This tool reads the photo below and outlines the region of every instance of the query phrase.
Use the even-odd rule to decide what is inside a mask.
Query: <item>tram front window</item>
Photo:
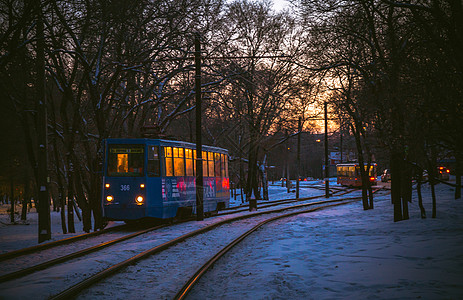
[[[122,176],[142,176],[144,167],[144,149],[143,145],[109,145],[108,158],[108,168],[107,170],[108,176]]]

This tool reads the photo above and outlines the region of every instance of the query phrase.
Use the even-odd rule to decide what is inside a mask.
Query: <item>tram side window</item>
[[[216,177],[220,177],[222,176],[221,171],[221,154],[219,153],[214,153],[214,166],[215,172],[214,172]]]
[[[186,171],[186,176],[194,176],[193,161],[193,150],[191,149],[185,149],[185,153]]]
[[[228,163],[228,157],[229,156],[225,155],[225,177],[228,178],[229,178]]]
[[[164,147],[165,168],[165,176],[172,176],[174,175],[173,170],[173,158],[172,147]]]
[[[193,150],[193,173],[195,177],[196,175],[196,161],[197,157],[196,150]]]
[[[349,170],[348,172],[349,168],[347,167],[341,167],[342,171],[342,176],[348,176]]]
[[[212,152],[208,152],[208,172],[210,177],[213,177],[214,175],[214,153]]]
[[[370,168],[369,176],[371,177],[376,176],[376,170],[374,165],[371,165]]]
[[[160,166],[159,147],[157,146],[149,146],[148,149],[148,167],[147,165],[148,171],[148,176],[152,177],[156,177],[160,176]]]
[[[350,166],[349,168],[348,166],[348,176],[351,177],[355,177],[355,168],[354,166]]]
[[[203,170],[203,176],[206,177],[208,176],[208,164],[207,160],[208,158],[207,153],[206,151],[202,151]]]
[[[184,149],[182,148],[173,147],[174,163],[174,175],[177,176],[185,176],[185,172],[184,153]]]
[[[225,161],[226,157],[225,154],[221,154],[221,177],[225,177],[224,178],[226,177],[225,168]]]

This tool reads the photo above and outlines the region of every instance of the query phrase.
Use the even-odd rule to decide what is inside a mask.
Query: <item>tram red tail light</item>
[[[375,177],[370,177],[370,181],[375,181]]]

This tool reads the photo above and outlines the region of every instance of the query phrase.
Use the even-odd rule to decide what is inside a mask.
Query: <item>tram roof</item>
[[[168,140],[162,139],[137,138],[107,138],[106,141],[109,144],[144,144],[164,146],[183,147],[194,149],[196,149],[196,145],[197,144],[183,141]],[[203,145],[203,150],[213,151],[220,152],[228,153],[228,149],[213,146]]]
[[[351,163],[343,163],[335,165],[338,167],[339,166],[357,166],[360,164],[357,162],[353,162]],[[376,163],[374,162],[372,162],[371,165],[376,165]],[[364,165],[367,165],[367,163],[364,163]]]

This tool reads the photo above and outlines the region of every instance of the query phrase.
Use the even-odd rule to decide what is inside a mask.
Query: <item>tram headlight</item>
[[[110,184],[108,183],[106,183],[105,186],[106,189],[109,189],[110,188]]]
[[[106,201],[108,202],[112,202],[114,200],[113,196],[109,195],[106,197]]]
[[[144,200],[143,196],[137,196],[135,200],[137,204],[138,205],[142,205],[144,201]]]
[[[145,184],[140,184],[140,188],[143,189],[145,188]]]

